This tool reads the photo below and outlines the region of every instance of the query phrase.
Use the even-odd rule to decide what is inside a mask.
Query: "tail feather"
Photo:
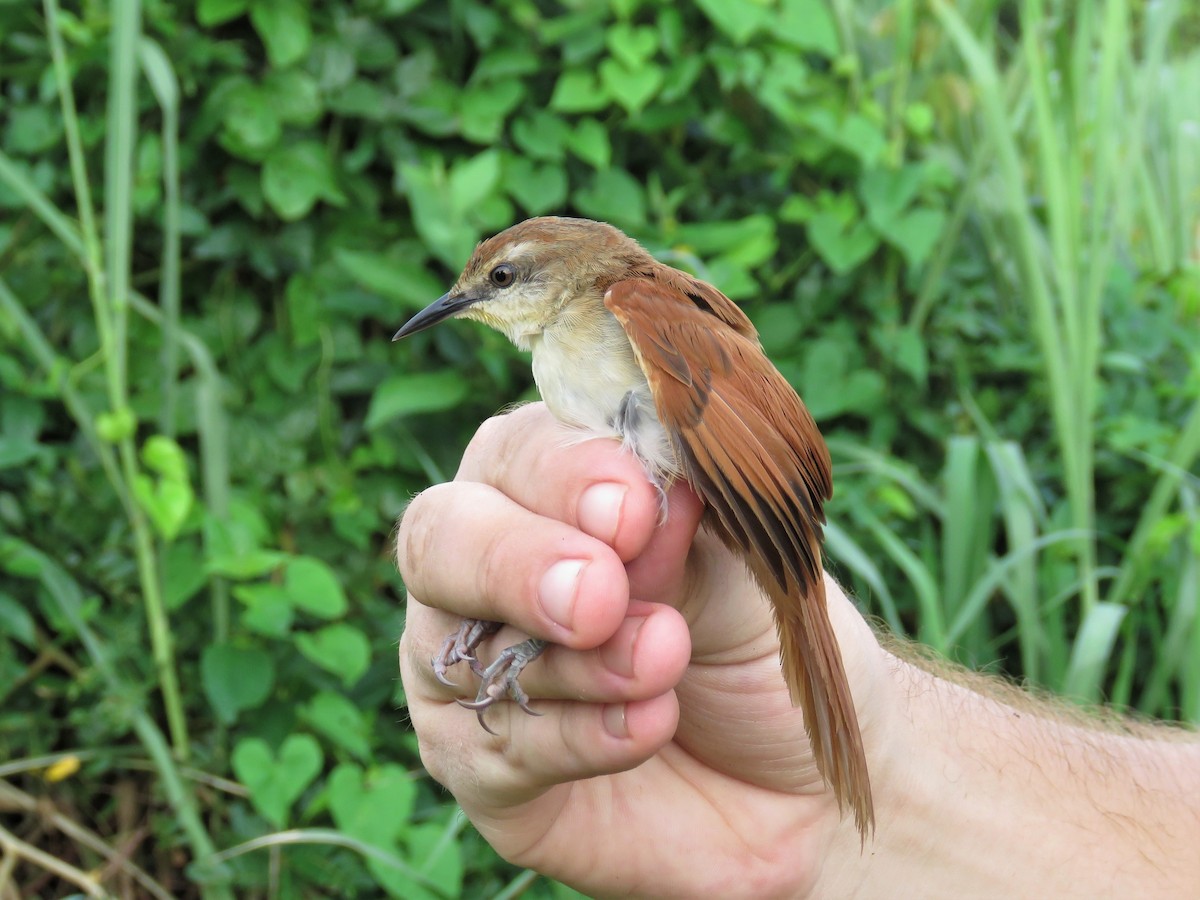
[[[850,807],[863,841],[874,829],[874,810],[866,759],[857,717],[840,653],[829,617],[823,578],[818,578],[807,597],[791,597],[752,559],[751,570],[770,598],[774,609],[781,650],[781,663],[793,704],[801,708],[817,766],[837,797],[840,811]]]

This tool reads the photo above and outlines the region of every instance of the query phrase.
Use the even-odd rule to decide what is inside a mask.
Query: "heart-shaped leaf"
[[[836,273],[843,275],[870,257],[879,244],[878,238],[865,221],[849,223],[835,212],[827,210],[818,213],[809,220],[807,227],[809,237],[815,249]]]
[[[296,646],[304,656],[325,670],[340,676],[343,684],[348,687],[358,681],[367,669],[370,661],[370,648],[369,641],[360,629],[345,623],[336,623],[312,633],[297,634],[295,640]]]
[[[262,184],[263,196],[281,218],[288,221],[293,221],[307,215],[317,201],[322,199],[335,205],[343,205],[347,200],[336,183],[333,165],[326,147],[315,141],[303,141],[293,144],[282,144],[271,151],[264,164],[262,172]]]
[[[634,27],[623,21],[609,28],[606,35],[606,43],[612,56],[618,59],[630,69],[637,69],[654,55],[659,44],[657,31],[649,26]]]
[[[412,827],[406,837],[410,857],[419,871],[431,880],[449,897],[461,896],[464,869],[461,846],[459,842],[445,840],[445,825],[436,823],[425,823]]]
[[[917,267],[925,261],[941,236],[946,220],[944,211],[928,207],[920,206],[905,214],[883,231],[884,237],[901,251],[910,267]]]
[[[573,133],[569,133],[565,139],[568,148],[578,157],[598,169],[606,169],[611,163],[612,151],[607,129],[595,119],[585,118],[578,122]]]
[[[253,0],[250,10],[251,22],[266,47],[271,64],[277,68],[287,67],[307,54],[312,37],[307,5],[296,0]]]
[[[285,825],[290,808],[321,771],[323,755],[316,739],[307,734],[292,734],[284,741],[278,753],[274,753],[266,742],[258,738],[249,738],[239,741],[232,754],[232,765],[237,778],[249,789],[251,802],[266,819],[280,829]]]
[[[610,57],[600,64],[600,79],[609,95],[632,115],[637,115],[655,95],[663,83],[663,72],[659,66],[652,64],[643,65],[636,68],[630,68]]]
[[[343,695],[327,691],[321,691],[301,710],[301,718],[330,740],[360,759],[368,759],[371,754],[368,723],[360,709]]]
[[[417,792],[416,783],[408,772],[395,764],[385,764],[365,776],[362,767],[352,763],[342,763],[330,775],[327,783],[331,813],[340,831],[376,845],[391,846],[403,833],[414,808]]]
[[[288,635],[294,618],[294,608],[285,590],[279,585],[272,583],[240,585],[233,587],[233,596],[247,607],[239,621],[252,631],[273,637],[282,637]]]
[[[590,71],[572,69],[562,72],[557,82],[549,104],[551,109],[569,113],[578,112],[592,112],[602,109],[608,105],[609,99],[608,93],[597,82],[596,76]]]
[[[266,653],[258,649],[237,647],[227,644],[211,644],[204,649],[201,660],[201,683],[207,697],[219,719],[226,724],[232,724],[240,711],[259,707],[269,695],[274,683],[274,664]]]
[[[538,110],[531,115],[514,120],[511,127],[513,139],[524,155],[537,159],[560,161],[564,158],[563,146],[571,134],[569,127],[563,119],[546,110]]]
[[[560,165],[550,164],[538,166],[531,160],[511,154],[505,159],[505,174],[504,183],[509,193],[531,215],[536,216],[560,209],[566,201],[568,185],[565,171]]]
[[[765,5],[744,0],[698,0],[698,4],[702,10],[715,25],[732,39],[735,44],[745,44],[753,34],[768,23],[772,11]]]
[[[347,603],[344,591],[333,570],[329,565],[315,558],[302,556],[289,559],[285,568],[284,589],[290,602],[297,607],[322,618],[333,619],[345,614]]]
[[[592,218],[624,226],[638,227],[645,223],[646,209],[645,198],[641,184],[625,170],[618,168],[609,168],[596,173],[588,186],[576,191],[573,196],[573,201],[580,211]]]

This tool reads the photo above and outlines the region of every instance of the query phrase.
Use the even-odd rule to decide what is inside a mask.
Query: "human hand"
[[[611,440],[578,442],[538,403],[486,422],[467,451],[455,481],[432,488],[415,498],[400,523],[397,558],[409,592],[406,629],[400,645],[401,672],[425,767],[454,795],[475,826],[501,855],[592,894],[801,896],[815,889],[831,846],[859,848],[857,837],[815,767],[801,716],[791,705],[780,669],[771,610],[739,559],[699,526],[702,505],[683,484],[670,491],[668,521],[658,528],[658,499],[636,460]],[[475,679],[464,665],[450,671],[455,690],[434,679],[430,660],[462,616],[512,623],[479,647],[483,662],[528,634],[554,643],[523,675],[522,684],[542,717],[530,717],[508,702],[489,709],[490,736],[455,699],[475,696]],[[837,585],[827,578],[830,615],[839,640],[877,791],[894,757],[889,658]]]

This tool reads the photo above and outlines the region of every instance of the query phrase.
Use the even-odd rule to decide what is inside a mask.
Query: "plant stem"
[[[115,0],[110,49],[110,87],[107,111],[104,264],[100,263],[101,253],[70,77],[61,32],[57,0],[43,0],[63,115],[82,234],[84,260],[104,365],[110,408],[115,414],[129,410],[127,371],[127,329],[131,266],[133,153],[136,141],[136,105],[137,45],[141,27],[139,0]],[[189,755],[188,734],[159,573],[157,552],[149,523],[132,495],[132,487],[140,477],[133,432],[117,439],[117,455],[123,489],[119,490],[131,530],[154,662],[174,749],[181,760]]]

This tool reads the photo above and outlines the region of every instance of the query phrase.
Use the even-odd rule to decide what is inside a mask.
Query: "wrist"
[[[1173,738],[1175,733],[1157,730],[1151,738],[1119,734],[1045,711],[1015,689],[1000,685],[1001,699],[975,692],[886,653],[889,658],[895,715],[889,723],[887,746],[871,762],[877,814],[876,834],[862,846],[851,821],[840,822],[813,896],[897,897],[918,889],[924,898],[950,897],[993,892],[1022,896],[1183,896],[1200,891],[1200,874],[1194,852],[1194,835],[1200,831],[1200,743]]]

